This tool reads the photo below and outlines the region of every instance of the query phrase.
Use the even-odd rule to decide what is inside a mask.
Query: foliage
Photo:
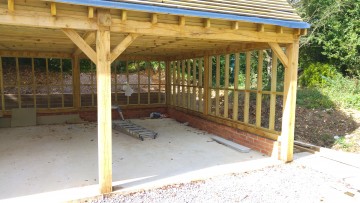
[[[328,64],[322,64],[318,62],[317,63],[313,63],[311,64],[307,67],[299,78],[299,84],[303,87],[315,87],[319,86],[320,87],[326,84],[327,82],[335,77],[337,73],[335,67],[332,66]]]
[[[312,25],[307,36],[302,38],[301,42],[300,57],[300,67],[309,66],[309,64],[314,62],[329,63],[337,67],[339,71],[346,75],[360,75],[360,36],[360,0],[289,0],[296,8],[304,20]]]

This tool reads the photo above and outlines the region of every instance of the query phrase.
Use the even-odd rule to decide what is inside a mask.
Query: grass
[[[352,79],[344,77],[339,74],[333,79],[329,80],[323,85],[318,87],[306,88],[301,88],[298,90],[297,105],[312,109],[314,108],[318,109],[341,108],[348,108],[360,110],[360,90],[359,79],[356,78]]]

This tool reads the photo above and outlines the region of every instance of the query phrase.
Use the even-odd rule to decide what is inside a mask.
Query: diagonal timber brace
[[[84,36],[84,41],[91,46],[91,45],[95,43],[96,39],[96,33],[91,31],[91,32],[86,33]],[[80,55],[83,51],[79,48],[77,46],[73,53],[73,55]]]
[[[130,46],[139,35],[137,34],[128,34],[122,42],[121,42],[112,50],[111,55],[111,62],[115,61],[126,49],[129,45]]]
[[[62,30],[73,42],[73,43],[77,45],[79,49],[81,49],[89,58],[92,61],[96,64],[97,62],[97,57],[96,53],[88,44],[75,30],[71,29],[62,29]]]
[[[278,43],[267,43],[269,44],[271,48],[285,67],[286,68],[290,67],[289,66],[289,62],[288,58],[285,54],[281,48]]]

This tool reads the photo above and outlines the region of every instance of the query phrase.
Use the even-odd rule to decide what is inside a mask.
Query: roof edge
[[[79,5],[99,7],[121,9],[139,11],[154,13],[171,14],[173,15],[188,16],[205,18],[216,19],[228,20],[235,21],[243,21],[257,23],[267,24],[281,26],[291,28],[296,28],[305,29],[310,28],[310,24],[305,22],[298,21],[294,21],[275,19],[270,19],[257,17],[245,16],[241,16],[230,14],[216,13],[203,11],[187,10],[189,9],[171,8],[158,6],[135,4],[131,3],[119,2],[114,2],[103,0],[53,0],[53,2],[65,3]]]

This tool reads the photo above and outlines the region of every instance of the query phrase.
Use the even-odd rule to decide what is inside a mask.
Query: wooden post
[[[47,106],[48,108],[52,107],[49,105],[51,105],[50,98],[50,86],[49,81],[50,83],[49,74],[49,65],[48,60],[50,59],[46,58],[46,79],[47,95]]]
[[[263,50],[259,50],[258,53],[258,66],[257,83],[257,90],[256,107],[256,125],[257,127],[261,127],[261,120],[262,102],[262,92],[263,86],[262,82],[263,64]]]
[[[285,100],[283,112],[282,123],[282,130],[280,139],[281,141],[281,149],[280,158],[282,161],[289,162],[293,160],[294,135],[295,125],[296,98],[297,88],[297,81],[298,63],[299,45],[299,41],[297,40],[292,44],[288,45],[286,53],[289,61],[289,67],[285,69],[285,77],[284,96]]]
[[[100,27],[97,31],[96,43],[97,63],[97,101],[98,117],[98,140],[99,178],[100,192],[103,194],[112,192],[112,128],[111,105],[111,62],[110,53],[111,55],[110,46],[110,32],[108,27]],[[103,10],[99,9],[98,12],[98,24],[105,26],[109,24],[102,24],[105,22],[111,21],[110,10]]]
[[[74,108],[79,109],[81,105],[80,84],[80,64],[79,57],[78,55],[74,55],[72,58],[72,64],[73,84],[73,104]]]
[[[237,53],[235,55],[235,59],[234,76],[234,91],[233,96],[234,94],[233,103],[233,120],[238,121],[238,93],[239,95],[238,89],[239,77],[238,79],[239,73],[240,59],[240,55],[241,54]]]

